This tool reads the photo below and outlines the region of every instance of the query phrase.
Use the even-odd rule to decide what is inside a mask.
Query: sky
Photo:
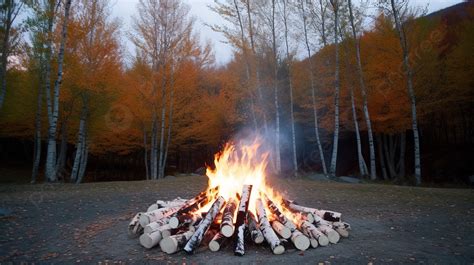
[[[201,39],[204,43],[207,39],[212,42],[216,59],[216,63],[220,65],[224,64],[232,59],[232,47],[225,43],[225,38],[219,33],[213,31],[205,24],[219,24],[224,22],[223,19],[209,9],[207,6],[213,4],[214,0],[183,0],[191,7],[190,14],[196,18],[195,30],[200,32]],[[127,32],[130,28],[132,14],[136,16],[136,7],[139,0],[114,0],[112,6],[112,15],[121,19],[124,27],[123,30]],[[462,2],[461,0],[412,0],[416,5],[428,7],[428,13]],[[131,57],[133,54],[133,46],[128,40],[124,40],[127,53]]]

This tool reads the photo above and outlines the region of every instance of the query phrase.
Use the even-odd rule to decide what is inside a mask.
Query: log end
[[[221,234],[228,238],[232,236],[234,233],[234,227],[229,225],[225,225],[223,226],[222,226],[221,230]]]
[[[161,238],[161,233],[158,231],[156,231],[150,234],[142,234],[139,239],[141,245],[144,247],[148,249],[152,248],[158,244],[160,242]]]
[[[264,238],[262,234],[257,234],[259,235],[255,236],[253,241],[255,242],[253,243],[260,244],[264,242]]]
[[[214,252],[219,251],[220,247],[220,244],[218,242],[214,241],[210,241],[209,245],[209,249]]]
[[[296,248],[303,251],[309,248],[310,244],[310,240],[305,236],[301,234],[293,238],[293,242]]]
[[[179,224],[179,219],[175,216],[173,217],[171,217],[168,223],[172,229],[178,228]]]
[[[148,216],[143,214],[139,217],[139,222],[142,227],[146,227],[150,222],[150,220]]]
[[[273,254],[278,255],[282,254],[286,251],[285,250],[284,246],[280,245],[276,246],[273,250]]]
[[[147,210],[147,212],[150,212],[158,209],[159,208],[157,204],[153,204],[149,206]]]
[[[168,254],[171,254],[177,252],[178,248],[178,247],[177,243],[175,239],[171,237],[167,237],[160,241],[160,247],[162,251]]]
[[[327,237],[330,243],[336,244],[340,239],[340,235],[335,231],[333,230],[329,230],[327,233]]]
[[[317,240],[313,238],[310,239],[310,244],[312,248],[317,248],[319,244],[318,245],[318,240]]]
[[[347,238],[349,236],[349,232],[345,229],[341,228],[336,228],[337,233],[339,233],[339,235],[345,238]]]
[[[329,240],[328,237],[327,237],[323,235],[321,235],[320,237],[319,235],[318,242],[320,246],[327,246],[329,244]]]

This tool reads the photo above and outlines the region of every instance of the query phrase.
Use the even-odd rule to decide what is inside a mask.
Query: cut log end
[[[218,243],[215,241],[210,241],[209,245],[209,249],[214,252],[215,252],[219,251],[220,247],[219,243]]]
[[[289,228],[285,226],[281,223],[277,221],[274,221],[271,223],[272,227],[276,233],[280,235],[282,238],[287,239],[291,237],[291,232]]]
[[[309,248],[310,244],[310,239],[309,241],[308,237],[307,237],[300,233],[300,234],[293,237],[292,236],[292,241],[296,248],[303,251]]]
[[[310,238],[310,244],[312,248],[317,248],[319,244],[317,239],[313,238]]]
[[[158,245],[162,238],[161,233],[160,231],[156,231],[150,234],[142,234],[139,239],[141,245],[146,248],[149,249],[153,248],[154,246]]]
[[[171,217],[168,223],[172,229],[174,229],[178,228],[179,224],[179,219],[175,216],[173,217]]]
[[[333,230],[331,230],[327,231],[327,234],[326,234],[330,243],[335,244],[340,240],[340,234]]]
[[[222,226],[221,231],[222,235],[223,235],[228,238],[232,236],[234,233],[234,227],[229,225],[224,225],[226,226]]]
[[[320,246],[327,246],[329,244],[329,240],[327,236],[321,235],[320,237],[319,235],[318,242]]]
[[[280,245],[278,247],[277,245],[274,249],[273,247],[273,254],[279,255],[284,253],[285,251],[285,250],[284,246]]]
[[[339,235],[345,238],[347,238],[349,236],[349,232],[345,229],[341,228],[335,228],[335,229]]]

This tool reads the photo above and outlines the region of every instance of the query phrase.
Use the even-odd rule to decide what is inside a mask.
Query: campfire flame
[[[243,185],[252,185],[252,191],[249,204],[249,210],[256,215],[256,201],[259,197],[260,193],[265,194],[281,207],[281,196],[268,185],[266,181],[266,173],[269,156],[269,152],[264,150],[263,146],[263,142],[260,138],[256,138],[250,143],[241,142],[237,144],[231,143],[227,143],[222,151],[216,154],[214,160],[215,168],[207,167],[206,174],[209,180],[208,184],[209,188],[219,186],[219,195],[224,197],[227,200],[234,198],[239,201]]]

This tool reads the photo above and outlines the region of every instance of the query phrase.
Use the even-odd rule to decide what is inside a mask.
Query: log
[[[203,191],[193,198],[187,201],[174,215],[179,215],[187,213],[192,213],[199,209],[213,199],[219,188],[217,185],[216,187],[212,188],[207,191]]]
[[[185,203],[190,200],[183,199],[179,197],[175,199],[170,201],[157,200],[156,204],[158,208],[168,208],[177,206],[181,206],[185,204]]]
[[[134,216],[128,226],[128,235],[131,237],[136,237],[143,233],[143,228],[140,224],[139,222],[140,216],[144,213],[140,212]]]
[[[264,206],[262,201],[259,197],[256,203],[258,204],[256,205],[257,211],[257,215],[261,230],[265,239],[270,246],[273,253],[276,254],[280,254],[284,253],[285,249],[278,238],[271,226],[267,218]]]
[[[169,221],[169,225],[174,229],[187,225],[191,224],[196,222],[200,217],[199,215],[190,213],[180,215],[171,217]]]
[[[164,238],[170,236],[172,228],[171,227],[169,224],[160,225],[160,223],[156,222],[155,222],[148,224],[144,229],[144,233],[148,234],[152,233],[156,231],[160,231],[162,233],[162,237]]]
[[[344,222],[334,222],[332,225],[333,229],[339,233],[342,237],[348,237],[349,235],[349,230],[351,229],[349,224]]]
[[[235,235],[234,254],[238,256],[243,256],[245,253],[245,238],[246,218],[252,189],[252,185],[244,185],[242,191],[239,205],[237,215],[235,227],[236,227]]]
[[[237,203],[235,199],[231,198],[232,199],[229,199],[225,206],[222,218],[222,221],[220,225],[220,232],[223,236],[227,237],[231,237],[234,233],[234,223],[233,221],[235,212],[237,207]]]
[[[302,234],[299,230],[294,230],[291,236],[291,240],[296,248],[303,251],[309,248],[310,244],[310,242],[309,238]]]
[[[214,252],[219,251],[224,245],[227,242],[228,238],[221,233],[219,231],[218,234],[217,232],[209,243],[209,249]]]
[[[259,244],[263,243],[264,239],[263,235],[260,229],[260,227],[253,213],[249,211],[247,215],[248,227],[249,236],[254,243]]]
[[[158,230],[149,234],[145,233],[140,236],[139,240],[141,245],[148,249],[152,248],[157,245],[159,244],[159,242],[163,239],[161,231],[158,231]]]
[[[159,209],[158,205],[155,203],[153,204],[148,207],[146,212],[151,212],[155,210]]]
[[[179,206],[175,206],[177,207],[167,208],[163,208],[155,210],[151,212],[143,213],[140,217],[139,221],[141,226],[144,227],[150,223],[154,222],[172,215],[173,214],[177,212],[180,208]]]
[[[163,239],[160,243],[160,247],[162,251],[168,254],[172,254],[177,252],[183,248],[194,233],[193,229],[189,231],[171,236]]]
[[[320,210],[313,208],[302,206],[299,205],[291,201],[283,199],[283,203],[285,207],[293,211],[305,212],[313,214],[315,218],[317,216],[316,215],[322,218],[327,221],[335,222],[341,220],[341,213],[325,210]]]
[[[336,244],[340,239],[340,237],[339,233],[334,230],[331,226],[324,225],[320,225],[316,227],[318,228],[317,229],[324,233],[327,237],[330,243]]]
[[[185,246],[184,249],[188,254],[192,254],[194,251],[199,245],[200,244],[205,233],[206,232],[216,216],[219,212],[225,201],[223,197],[219,196],[213,204],[206,215],[206,216],[200,223],[198,227],[194,233]]]
[[[326,235],[319,230],[312,224],[306,221],[304,221],[300,224],[300,228],[306,236],[311,236],[319,242],[317,243],[321,246],[327,246],[329,243],[329,241]]]
[[[274,203],[265,195],[263,196],[267,205],[270,210],[276,217],[278,221],[284,225],[289,228],[290,232],[290,236],[294,230],[296,230],[296,225],[281,212],[275,203]]]
[[[277,220],[275,220],[271,222],[271,223],[273,230],[282,237],[282,238],[287,239],[291,237],[292,233],[289,228],[284,225]]]

